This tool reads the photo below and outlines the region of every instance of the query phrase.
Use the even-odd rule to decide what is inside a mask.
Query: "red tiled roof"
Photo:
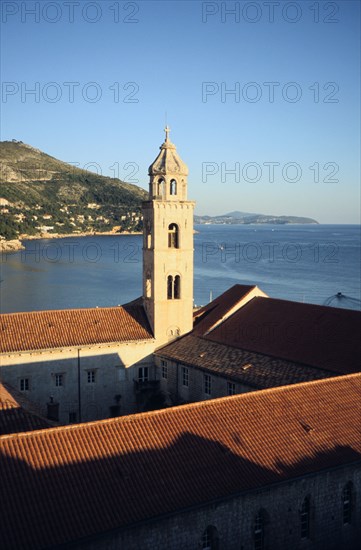
[[[211,302],[194,313],[194,334],[203,335],[217,322],[222,319],[225,315],[253,290],[257,287],[253,286],[236,284],[216,298]]]
[[[361,410],[359,406],[361,395],[361,375],[351,375],[245,394],[148,413],[91,423],[0,437],[0,467],[2,512],[0,516],[0,536],[2,549],[37,549],[50,547],[102,533],[239,493],[357,461],[361,459]]]
[[[292,361],[343,374],[361,371],[361,311],[349,310],[270,298],[255,297],[207,335],[207,339],[230,346]]]
[[[20,393],[8,385],[0,382],[0,436],[2,435],[20,432],[25,432],[31,430],[37,430],[47,428],[53,424],[42,417],[40,413],[33,404]]]
[[[319,369],[309,366],[241,349],[211,341],[202,337],[195,336],[191,333],[169,344],[155,352],[156,356],[189,366],[198,368],[227,379],[236,381],[256,389],[262,389],[303,382],[330,377],[331,373],[327,370]]]
[[[119,307],[79,309],[44,311],[4,314],[0,314],[0,331],[1,337],[0,352],[5,353],[10,352],[56,348],[103,343],[109,343],[149,339],[153,338],[143,306],[131,304]]]

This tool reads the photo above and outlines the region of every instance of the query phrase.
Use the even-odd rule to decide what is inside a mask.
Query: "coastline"
[[[75,238],[93,236],[107,236],[142,235],[142,232],[132,232],[126,231],[119,233],[110,232],[86,232],[76,233],[62,234],[56,233],[52,234],[48,233],[42,233],[34,235],[21,234],[18,239],[6,240],[0,239],[0,252],[16,252],[20,250],[24,250],[25,247],[22,241],[30,240],[51,239],[71,238]]]
[[[6,252],[16,252],[20,250],[24,250],[26,248],[25,247],[19,239],[14,239],[12,240],[0,240],[0,251],[1,253]]]
[[[44,233],[33,235],[21,234],[18,239],[6,240],[0,238],[0,252],[16,252],[20,250],[24,250],[25,248],[23,241],[31,240],[52,239],[73,238],[97,236],[126,236],[141,235],[144,233],[140,231],[126,231],[119,233],[109,231],[107,232],[85,232],[64,234],[54,233]],[[200,232],[194,229],[193,233],[196,234]]]

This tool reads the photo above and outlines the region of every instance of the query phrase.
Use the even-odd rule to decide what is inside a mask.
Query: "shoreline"
[[[87,232],[63,234],[56,233],[52,234],[48,233],[44,233],[33,235],[21,234],[18,239],[14,239],[10,240],[0,239],[0,253],[9,252],[15,252],[26,249],[22,241],[69,238],[79,238],[97,236],[124,236],[143,235],[142,231],[133,232],[129,231],[125,231],[120,233],[116,233],[109,231],[107,232]],[[194,229],[194,235],[200,232]]]
[[[123,236],[142,235],[142,232],[133,232],[125,231],[121,233],[115,233],[110,231],[108,232],[87,232],[64,234],[55,233],[53,234],[48,233],[44,233],[33,235],[21,234],[18,239],[6,240],[0,240],[0,252],[16,252],[20,250],[24,250],[25,248],[23,241],[33,240],[50,239],[73,238],[99,236]]]

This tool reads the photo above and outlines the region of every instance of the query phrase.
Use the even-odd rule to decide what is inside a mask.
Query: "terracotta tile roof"
[[[359,406],[361,395],[361,375],[351,375],[234,396],[175,408],[86,424],[0,437],[0,467],[2,512],[0,516],[0,534],[2,550],[47,548],[126,526],[239,493],[361,460],[361,410]]]
[[[194,333],[200,335],[205,334],[212,326],[223,318],[231,310],[257,288],[256,286],[242,285],[237,284],[233,286],[211,302],[194,313]]]
[[[269,356],[240,349],[215,342],[189,334],[156,351],[155,355],[167,359],[204,370],[208,372],[252,387],[256,389],[262,389],[303,382],[330,377],[330,371],[319,369]]]
[[[19,351],[35,350],[75,346],[149,339],[153,338],[143,306],[129,304],[122,307],[96,308],[44,311],[4,314],[0,314],[0,331],[1,337],[0,352],[4,353]]]
[[[37,430],[50,427],[52,423],[43,418],[37,408],[19,392],[7,384],[0,383],[0,435]]]
[[[227,345],[324,369],[343,374],[361,371],[361,312],[357,311],[288,301],[279,299],[256,297],[247,303],[228,319],[208,334],[205,338]]]

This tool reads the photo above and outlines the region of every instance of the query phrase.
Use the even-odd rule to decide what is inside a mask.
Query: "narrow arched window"
[[[174,298],[176,299],[180,299],[180,290],[181,292],[180,285],[180,276],[178,275],[176,275],[174,279]]]
[[[160,178],[157,183],[157,194],[158,196],[162,196],[163,195],[164,179],[162,178]]]
[[[173,297],[173,276],[169,275],[167,278],[167,299],[172,299]]]
[[[213,526],[208,526],[204,532],[203,533],[202,537],[201,546],[202,550],[217,550],[218,548],[218,541],[219,541],[217,528]]]
[[[262,510],[260,510],[257,514],[255,518],[254,529],[254,546],[255,550],[263,550],[264,548],[264,514]]]
[[[168,226],[168,247],[171,248],[179,248],[179,230],[177,225],[173,223]]]
[[[180,299],[180,291],[181,293],[180,284],[180,276],[178,275],[174,276],[170,275],[167,278],[167,299]]]
[[[170,182],[170,195],[177,195],[177,183],[175,179],[172,179]]]
[[[344,487],[342,495],[343,507],[343,524],[349,524],[351,523],[352,515],[352,483],[350,482]]]
[[[310,497],[305,497],[301,507],[300,519],[301,523],[301,537],[302,539],[306,539],[310,538]]]
[[[147,272],[146,276],[145,287],[146,294],[146,298],[150,298],[151,296],[151,276],[150,272]]]
[[[151,234],[151,225],[149,221],[147,221],[144,227],[144,232],[145,238],[144,236],[145,242],[145,247],[148,249],[152,248],[151,247],[151,239],[152,241]]]

